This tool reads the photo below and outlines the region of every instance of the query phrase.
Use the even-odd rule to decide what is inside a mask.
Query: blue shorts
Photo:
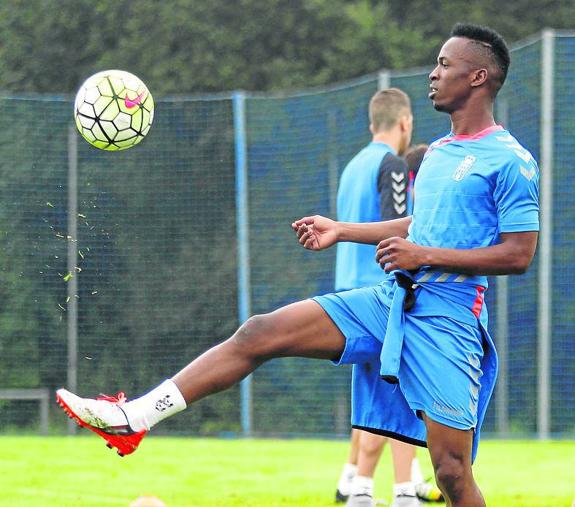
[[[392,284],[383,283],[374,287],[362,288],[314,298],[323,308],[345,336],[347,344],[337,364],[354,364],[352,391],[352,424],[356,427],[368,428],[383,434],[403,436],[403,440],[425,445],[426,437],[423,422],[416,416],[423,411],[430,419],[451,427],[464,430],[475,428],[478,422],[477,414],[483,352],[483,335],[481,326],[473,315],[465,322],[446,316],[443,311],[435,315],[423,315],[419,312],[405,314],[404,337],[399,370],[399,386],[380,380],[380,354],[386,330],[393,289]]]

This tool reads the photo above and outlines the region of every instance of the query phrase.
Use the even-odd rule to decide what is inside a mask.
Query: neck
[[[400,135],[398,135],[392,131],[387,132],[379,132],[374,134],[372,138],[372,142],[377,142],[384,143],[391,147],[394,150],[395,154],[398,154],[400,147],[401,143],[400,139]]]
[[[496,124],[493,113],[493,103],[483,102],[481,106],[465,108],[451,113],[452,132],[457,135],[472,135],[482,131]]]

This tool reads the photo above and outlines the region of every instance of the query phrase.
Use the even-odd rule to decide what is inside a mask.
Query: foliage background
[[[430,2],[423,0],[213,0],[128,1],[108,0],[6,0],[0,3],[0,90],[16,92],[71,93],[88,75],[105,68],[121,68],[139,75],[156,94],[181,94],[239,89],[254,90],[274,90],[332,83],[374,72],[382,68],[398,69],[429,64],[435,60],[438,48],[456,21],[467,21],[486,24],[501,32],[510,44],[546,27],[567,28],[575,27],[575,3],[561,0],[516,0],[512,2],[453,0]]]

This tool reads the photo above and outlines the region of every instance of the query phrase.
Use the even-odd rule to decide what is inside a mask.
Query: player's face
[[[430,91],[428,96],[433,102],[434,108],[439,111],[451,113],[459,109],[464,105],[472,90],[471,81],[473,66],[470,60],[466,55],[466,50],[469,40],[461,37],[451,37],[443,46],[440,51],[435,69],[429,74],[430,84]]]

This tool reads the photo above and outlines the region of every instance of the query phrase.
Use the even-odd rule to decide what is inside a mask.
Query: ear
[[[374,127],[372,123],[370,123],[369,126],[369,130],[372,135],[374,135],[377,133],[374,131]]]
[[[472,76],[471,83],[470,83],[472,87],[477,87],[482,85],[486,83],[488,79],[488,71],[484,67],[473,72]]]
[[[405,114],[400,117],[399,122],[400,127],[402,132],[407,132],[411,128],[413,120],[413,116],[410,114]]]

